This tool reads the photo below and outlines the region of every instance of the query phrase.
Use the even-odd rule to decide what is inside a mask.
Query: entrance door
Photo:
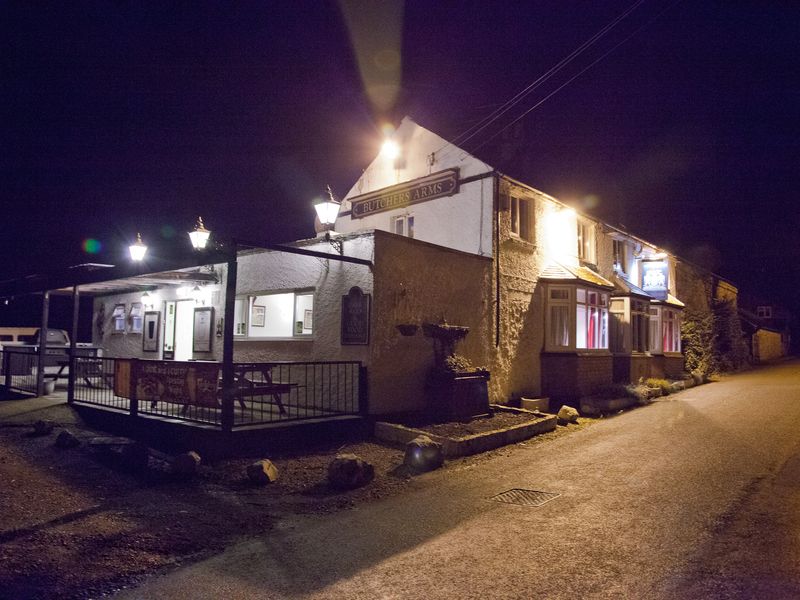
[[[174,359],[180,361],[186,361],[192,359],[193,331],[193,323],[195,302],[191,300],[176,301],[175,337],[174,340],[174,349],[175,347]]]

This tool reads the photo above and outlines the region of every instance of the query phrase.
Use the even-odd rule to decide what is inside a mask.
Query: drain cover
[[[559,496],[559,493],[555,493],[542,491],[522,489],[515,488],[491,497],[494,501],[525,506],[531,506],[538,507]]]

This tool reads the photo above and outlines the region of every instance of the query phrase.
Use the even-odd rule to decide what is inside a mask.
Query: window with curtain
[[[664,308],[662,312],[662,344],[664,352],[681,352],[680,325],[680,315],[679,311],[672,309]]]
[[[560,285],[549,287],[547,294],[546,321],[546,350],[559,351],[579,349],[594,350],[608,349],[609,339],[609,294],[604,291],[574,286]]]
[[[631,316],[632,346],[632,351],[637,352],[646,352],[648,348],[649,322],[649,302],[644,301],[631,298]]]
[[[608,294],[590,289],[577,288],[576,293],[576,349],[608,349]]]
[[[555,349],[562,348],[568,348],[570,344],[570,288],[550,288],[549,292],[548,323],[549,338],[548,341],[550,346]]]

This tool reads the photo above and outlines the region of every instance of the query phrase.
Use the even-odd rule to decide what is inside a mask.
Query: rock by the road
[[[569,406],[563,405],[560,409],[557,415],[558,420],[559,424],[573,423],[577,423],[579,412],[574,408]]]
[[[406,444],[404,458],[404,465],[410,469],[415,471],[422,472],[430,471],[441,467],[444,461],[443,449],[441,444],[430,439],[428,436],[420,435]]]
[[[199,467],[202,461],[200,455],[194,451],[190,451],[178,455],[172,460],[171,467],[172,474],[182,477],[190,477],[196,474]]]
[[[71,431],[67,430],[62,430],[59,434],[56,439],[55,443],[56,447],[64,449],[74,448],[80,445],[80,441]]]
[[[250,482],[260,485],[263,485],[275,482],[278,479],[279,475],[277,467],[268,459],[262,459],[247,466],[247,476]]]
[[[374,478],[374,466],[354,454],[339,454],[330,463],[328,469],[328,480],[330,485],[336,489],[344,490],[357,488],[367,484]]]

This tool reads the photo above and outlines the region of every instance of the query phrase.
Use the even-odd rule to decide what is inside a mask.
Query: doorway
[[[175,337],[174,335],[174,360],[181,361],[187,361],[191,359],[193,354],[192,350],[193,338],[193,323],[195,302],[191,300],[176,301]]]

